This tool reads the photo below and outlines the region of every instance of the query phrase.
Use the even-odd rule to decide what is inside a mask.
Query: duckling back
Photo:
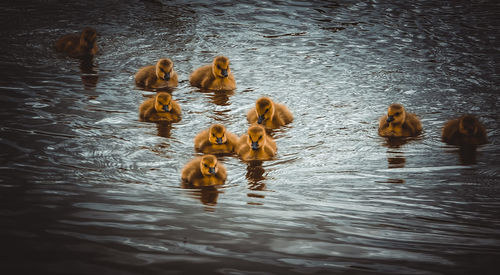
[[[81,34],[72,34],[66,35],[62,37],[56,41],[55,46],[56,50],[60,52],[64,52],[70,56],[76,58],[93,57],[97,52],[97,46],[96,39],[97,33],[95,29],[87,27],[83,30]]]
[[[270,98],[266,97],[261,97],[256,101],[256,105],[247,113],[247,121],[252,124],[256,123],[262,125],[268,129],[275,129],[290,123],[293,121],[293,115],[285,105],[273,102]]]
[[[229,154],[234,153],[238,142],[238,137],[234,134],[226,130],[225,126],[218,124],[214,124],[208,129],[202,131],[195,137],[194,142],[195,150],[201,152],[208,154]]]
[[[160,92],[154,97],[146,100],[140,105],[139,110],[139,117],[141,121],[154,122],[158,122],[162,121],[169,122],[179,122],[181,119],[181,108],[179,104],[171,98],[170,94],[164,92]]]
[[[464,115],[464,116],[454,119],[447,121],[442,130],[442,141],[449,144],[463,146],[471,146],[484,144],[488,142],[485,128],[479,120],[475,116],[471,115]]]
[[[170,59],[167,58],[158,60],[157,64],[140,68],[135,75],[135,82],[138,87],[149,89],[174,88],[178,85],[178,76],[176,72],[173,67],[173,63]]]
[[[270,137],[266,133],[264,127],[256,124],[249,127],[247,133],[242,135],[239,140],[236,150],[237,154],[245,161],[256,160],[268,160],[273,158],[276,154],[277,148],[275,141]]]
[[[185,165],[181,172],[181,177],[182,181],[195,186],[206,186],[219,185],[224,183],[227,177],[226,170],[224,166],[220,163],[218,161],[216,157],[212,155],[205,155],[200,157],[196,157]]]
[[[378,132],[380,136],[387,137],[407,137],[416,136],[420,134],[422,130],[422,127],[419,119],[415,114],[407,113],[402,105],[396,103],[390,105],[388,109],[388,113],[379,119],[379,125]]]
[[[214,90],[234,90],[236,87],[236,83],[233,75],[229,67],[229,59],[223,56],[219,56],[213,59],[212,64],[206,65],[199,68],[192,72],[189,79],[192,86],[198,87],[203,89]]]

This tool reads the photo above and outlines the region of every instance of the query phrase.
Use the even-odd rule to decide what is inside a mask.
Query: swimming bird
[[[479,145],[484,144],[488,142],[485,128],[479,120],[473,115],[467,114],[455,119],[449,120],[444,126],[442,130],[442,141],[454,145]]]
[[[171,122],[177,122],[181,120],[181,108],[179,104],[175,101],[169,93],[165,92],[161,92],[156,94],[156,96],[148,99],[141,104],[139,108],[139,116],[141,121],[156,122],[162,121]]]
[[[226,170],[222,164],[218,162],[217,158],[213,155],[206,155],[197,157],[192,160],[185,165],[181,172],[181,177],[183,182],[191,184],[194,186],[206,186],[219,185],[224,183],[227,177]]]
[[[272,138],[267,135],[264,127],[255,123],[254,125],[250,126],[246,134],[242,135],[239,139],[237,149],[237,153],[243,161],[258,160],[267,160],[271,159],[275,156],[277,149],[276,143]]]
[[[66,35],[62,37],[56,41],[55,45],[56,51],[63,52],[74,58],[86,58],[93,57],[97,52],[97,42],[96,44],[97,37],[97,33],[95,29],[88,27],[83,29],[82,34],[72,34]]]
[[[212,124],[209,129],[202,130],[195,138],[194,141],[195,150],[201,152],[208,154],[215,154],[234,153],[238,141],[238,137],[234,134],[226,130],[224,126],[220,124]]]
[[[270,129],[278,128],[293,121],[293,116],[292,114],[285,105],[273,102],[269,97],[260,97],[256,102],[255,107],[250,110],[247,114],[247,119],[249,123],[257,123],[263,125],[265,128]]]
[[[234,90],[236,87],[236,83],[233,75],[231,71],[229,66],[230,62],[228,58],[224,56],[218,56],[213,59],[213,63],[201,67],[192,72],[189,80],[191,85],[197,87],[205,89],[214,90]]]
[[[380,136],[385,137],[405,137],[416,136],[421,133],[422,129],[421,123],[418,118],[415,114],[407,113],[403,105],[396,103],[389,105],[387,115],[382,116],[379,121],[379,125],[378,132]]]
[[[171,59],[163,58],[164,59],[159,59],[155,65],[146,66],[139,69],[135,76],[135,82],[138,87],[153,89],[158,88],[172,88],[178,86],[178,76],[173,67],[174,65]]]

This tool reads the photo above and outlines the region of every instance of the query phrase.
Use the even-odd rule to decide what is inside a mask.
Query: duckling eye
[[[217,65],[217,68],[221,70],[221,69],[220,65]]]
[[[393,115],[395,116],[399,116],[400,112],[397,112]]]
[[[208,165],[206,164],[203,165],[205,166],[203,167],[208,168]]]
[[[262,137],[263,136],[259,136],[258,140],[260,140]]]

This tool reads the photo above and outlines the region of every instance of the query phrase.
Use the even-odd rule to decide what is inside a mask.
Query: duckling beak
[[[223,143],[223,142],[222,138],[216,138],[216,141],[218,145],[224,144]]]
[[[164,76],[164,80],[167,81],[170,79],[170,71],[169,73],[165,73]]]
[[[216,172],[215,171],[215,167],[209,167],[209,173],[211,174],[215,174]]]
[[[169,107],[168,105],[164,105],[163,108],[164,111],[166,112],[170,112]]]
[[[394,117],[392,116],[388,116],[387,120],[385,120],[389,123],[393,121],[394,121]]]
[[[226,69],[222,69],[221,72],[222,76],[224,77],[228,77],[228,73]]]
[[[253,140],[251,146],[253,150],[258,150],[259,148],[258,142],[255,142]]]
[[[258,124],[262,124],[264,120],[264,116],[263,115],[259,115],[258,118],[258,122],[257,120]]]

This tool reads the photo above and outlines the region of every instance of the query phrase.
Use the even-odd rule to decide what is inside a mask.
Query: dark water
[[[253,274],[325,273],[412,274],[494,274],[500,267],[500,144],[499,117],[500,5],[495,1],[272,1],[218,2],[148,1],[82,1],[70,3],[50,0],[29,2],[2,1],[0,70],[1,164],[0,196],[1,274],[151,274],[192,273]],[[223,187],[202,190],[182,189],[179,170],[195,155],[192,140],[198,131],[217,121],[239,135],[247,131],[246,112],[263,94],[289,106],[296,120],[288,127],[273,132],[279,148],[276,160],[247,164],[230,155],[221,159],[228,170],[228,180]],[[136,89],[132,76],[139,67],[153,63],[162,56],[173,59],[181,83],[172,95],[183,107],[183,120],[168,128],[138,121],[137,107],[150,93]],[[425,133],[419,138],[391,145],[377,135],[377,120],[391,102],[400,102],[421,118]],[[485,124],[490,143],[470,152],[440,142],[440,129],[446,120],[464,113],[476,113]],[[199,92],[186,81],[191,71],[220,54],[230,57],[238,88],[234,93]],[[52,43],[63,34],[81,31],[86,25],[98,29],[100,54],[89,64],[53,52]]]

